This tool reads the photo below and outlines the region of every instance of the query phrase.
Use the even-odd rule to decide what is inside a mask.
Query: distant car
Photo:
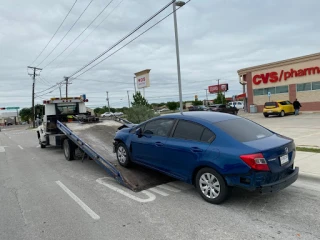
[[[190,112],[191,111],[208,111],[209,109],[203,105],[198,105],[200,106],[191,106],[188,108]]]
[[[219,112],[227,113],[237,115],[239,110],[238,108],[223,104],[214,104],[216,105],[211,105],[209,106],[210,110],[210,111]]]
[[[101,113],[101,117],[108,117],[113,116],[115,115],[111,112],[106,112],[102,114]]]
[[[167,108],[162,108],[164,109],[160,109],[159,112],[163,112],[168,111],[170,110]]]
[[[13,125],[13,123],[9,122],[8,121],[7,126]]]
[[[236,107],[238,109],[244,109],[244,102],[242,101],[235,101],[233,102],[229,102],[228,105],[232,107]]]
[[[282,101],[280,101],[266,102],[264,106],[263,113],[264,116],[267,117],[271,115],[274,115],[282,117],[289,114],[294,114],[295,111],[293,105],[290,101],[286,100]]]
[[[186,112],[182,114],[170,114],[152,119],[140,124],[117,131],[114,140],[114,150],[120,165],[127,167],[133,162],[158,171],[196,186],[199,193],[205,201],[216,204],[223,202],[228,196],[231,187],[239,187],[251,191],[257,190],[262,193],[278,191],[290,185],[297,180],[299,169],[294,167],[294,160],[296,153],[295,144],[293,139],[275,133],[247,119],[228,114],[209,112]]]
[[[112,114],[114,114],[114,116],[122,116],[124,114],[121,112],[116,112]]]

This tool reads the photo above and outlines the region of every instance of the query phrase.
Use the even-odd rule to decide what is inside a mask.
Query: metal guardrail
[[[121,184],[125,186],[126,186],[126,184],[120,172],[107,160],[97,153],[87,144],[81,139],[72,132],[69,128],[59,121],[57,121],[57,125],[58,129],[62,132],[70,139],[91,158],[102,167],[113,177]]]

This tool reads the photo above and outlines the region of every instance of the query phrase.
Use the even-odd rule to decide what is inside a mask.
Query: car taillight
[[[276,107],[279,107],[279,105],[276,101],[275,103]]]
[[[250,167],[255,170],[262,171],[268,171],[270,170],[266,160],[261,153],[259,153],[255,154],[241,155],[240,158]]]

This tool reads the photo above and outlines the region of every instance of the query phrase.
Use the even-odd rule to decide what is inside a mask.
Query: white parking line
[[[18,146],[22,151],[23,149],[23,147],[19,145]]]
[[[79,205],[90,215],[93,219],[98,220],[100,219],[100,216],[98,215],[92,210],[80,199],[72,192],[61,182],[60,181],[56,181],[57,184]]]
[[[153,192],[158,193],[160,195],[164,196],[168,196],[170,195],[162,191],[157,189],[155,187],[147,189]]]
[[[0,146],[0,152],[5,152],[5,147],[4,146]]]
[[[127,197],[134,200],[139,202],[142,203],[150,202],[155,200],[156,198],[157,197],[153,194],[145,190],[139,192],[144,194],[149,198],[144,199],[133,195],[119,188],[107,183],[104,179],[108,180],[110,178],[106,177],[103,177],[105,178],[100,178],[95,181],[105,186]]]
[[[166,184],[164,184],[156,186],[158,187],[172,192],[177,192],[175,193],[180,192],[182,191],[174,187],[170,186]]]

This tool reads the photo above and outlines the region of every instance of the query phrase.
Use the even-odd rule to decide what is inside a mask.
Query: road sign
[[[4,109],[9,110],[17,110],[21,108],[19,107],[7,107]]]
[[[271,92],[268,92],[268,97],[272,96],[271,95]]]

